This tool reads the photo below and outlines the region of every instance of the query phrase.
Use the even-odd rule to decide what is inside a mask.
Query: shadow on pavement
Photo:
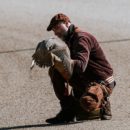
[[[30,125],[16,126],[10,127],[6,127],[0,128],[0,130],[9,130],[20,129],[25,128],[23,129],[28,128],[42,127],[47,127],[51,126],[49,127],[56,126],[69,125],[80,123],[83,123],[80,121],[76,122],[67,123],[57,124],[40,124]]]

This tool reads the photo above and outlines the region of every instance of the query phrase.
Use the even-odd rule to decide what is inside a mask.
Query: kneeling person
[[[113,75],[113,70],[104,53],[103,50],[97,41],[96,38],[89,33],[81,30],[73,24],[72,24],[70,20],[66,15],[62,14],[56,14],[51,20],[49,25],[47,29],[47,31],[51,31],[52,30],[55,34],[57,36],[64,41],[69,48],[70,49],[70,53],[71,59],[73,62],[73,72],[72,76],[69,81],[69,83],[72,87],[73,91],[69,94],[66,94],[66,81],[63,77],[55,67],[51,67],[49,70],[49,74],[52,82],[55,93],[58,99],[60,100],[61,110],[54,118],[47,119],[46,122],[51,123],[61,123],[73,121],[76,117],[77,120],[83,120],[99,118],[104,119],[111,119],[112,116],[111,111],[109,97],[112,92],[114,87],[115,87],[115,81]]]

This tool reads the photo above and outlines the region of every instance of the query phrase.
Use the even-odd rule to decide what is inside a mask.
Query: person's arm
[[[73,59],[72,59],[74,62],[74,68],[73,72],[76,73],[74,72],[78,73],[81,73],[85,71],[88,63],[90,52],[91,49],[90,42],[88,39],[89,38],[83,37],[82,37],[77,41],[76,48],[75,52],[76,50],[76,52]]]

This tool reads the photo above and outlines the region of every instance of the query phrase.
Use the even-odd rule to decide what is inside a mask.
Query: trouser
[[[104,99],[112,93],[112,85],[110,88],[108,87],[103,83],[94,81],[92,82],[88,82],[86,83],[86,87],[82,87],[82,83],[81,85],[79,80],[76,86],[75,82],[77,81],[72,80],[74,81],[70,81],[70,85],[72,86],[73,91],[74,92],[70,94],[70,96],[74,96],[74,98],[78,100],[81,107],[87,112],[96,110],[102,107],[102,103]],[[62,107],[69,106],[67,103],[67,102],[70,103],[70,104],[72,103],[66,100],[71,98],[66,98],[65,92],[66,90],[65,81],[58,71],[52,67],[49,70],[49,75],[51,79],[55,93],[58,99],[60,100],[61,104],[63,104]],[[65,100],[66,102],[64,102]]]

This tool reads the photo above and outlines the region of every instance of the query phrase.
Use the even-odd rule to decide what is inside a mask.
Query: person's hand
[[[54,66],[60,73],[63,77],[64,79],[68,81],[71,77],[73,72],[74,62],[72,59],[68,59],[66,56],[64,59],[62,59],[56,55],[52,53],[51,52],[52,60],[54,61],[52,61],[54,65]]]

